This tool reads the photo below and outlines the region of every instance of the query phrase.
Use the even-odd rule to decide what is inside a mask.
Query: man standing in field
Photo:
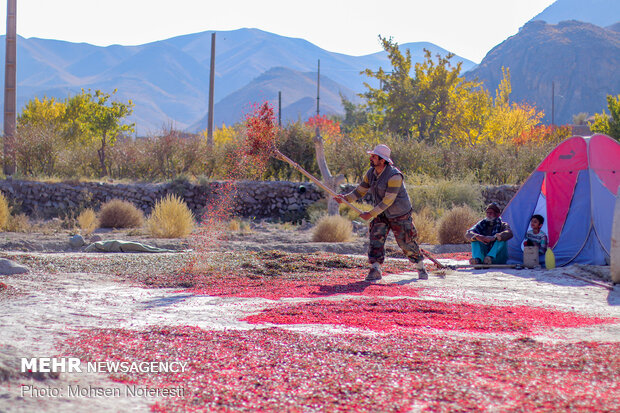
[[[416,241],[417,233],[411,218],[412,206],[404,184],[403,174],[394,166],[390,158],[391,150],[387,145],[379,144],[371,151],[367,151],[370,156],[370,168],[365,175],[361,184],[353,191],[345,195],[339,195],[334,199],[341,204],[344,200],[352,202],[363,197],[369,192],[371,196],[374,207],[371,211],[363,213],[359,216],[365,220],[371,220],[369,231],[370,243],[368,253],[371,268],[365,281],[374,281],[382,279],[381,265],[384,261],[385,255],[385,244],[389,231],[392,230],[399,246],[410,261],[414,263],[419,275],[419,279],[429,279],[423,264],[423,259]]]

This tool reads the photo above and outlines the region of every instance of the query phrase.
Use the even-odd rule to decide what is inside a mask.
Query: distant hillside
[[[593,114],[607,108],[606,94],[620,94],[620,32],[577,21],[562,22],[557,25],[550,25],[538,20],[527,24],[516,34],[491,50],[477,68],[465,74],[467,78],[479,78],[489,90],[494,91],[500,82],[502,74],[502,67],[510,68],[512,87],[511,100],[518,102],[526,102],[534,104],[545,112],[545,123],[551,123],[552,82],[555,82],[555,124],[571,123],[573,115],[582,112]]]
[[[557,0],[540,13],[530,20],[532,21],[541,20],[551,24],[556,24],[562,21],[571,20],[575,20],[590,23],[603,27],[609,26],[620,21],[620,0]]]
[[[316,107],[317,73],[296,71],[288,68],[279,67],[268,70],[245,86],[227,96],[215,105],[214,112],[214,122],[218,127],[222,124],[231,125],[243,119],[243,115],[252,111],[252,104],[258,104],[268,101],[274,107],[277,117],[278,101],[278,92],[282,91],[282,122],[285,123],[299,120],[303,121],[316,114]],[[339,114],[343,111],[341,103],[340,93],[357,100],[353,91],[339,84],[328,77],[321,75],[320,108],[320,113],[326,115]],[[204,130],[207,126],[207,114],[200,121],[190,127],[190,131]]]
[[[118,46],[100,47],[87,44],[32,38],[18,38],[17,87],[18,111],[34,96],[63,98],[79,92],[81,88],[100,89],[109,92],[118,88],[116,98],[125,101],[131,99],[135,104],[134,114],[130,120],[136,122],[139,134],[155,132],[168,125],[183,129],[198,123],[207,112],[211,38],[211,32],[201,32],[137,46]],[[214,91],[216,102],[247,85],[263,73],[275,67],[285,67],[298,72],[316,72],[319,58],[321,62],[321,73],[333,81],[334,91],[327,83],[321,93],[337,95],[339,90],[345,90],[349,98],[362,91],[365,76],[358,74],[366,68],[377,70],[379,66],[390,67],[386,52],[381,52],[365,56],[350,56],[326,51],[302,39],[289,38],[255,29],[241,29],[216,33],[216,81]],[[433,52],[445,55],[448,51],[429,43],[409,43],[401,47],[410,48],[416,62],[425,47]],[[221,112],[215,119],[242,119],[243,113]],[[264,95],[246,95],[247,104],[264,100]],[[463,70],[473,67],[474,63],[456,56],[453,61],[463,61]],[[0,55],[4,56],[5,38],[0,35]],[[226,111],[239,109],[223,103]],[[306,97],[315,98],[316,90]]]

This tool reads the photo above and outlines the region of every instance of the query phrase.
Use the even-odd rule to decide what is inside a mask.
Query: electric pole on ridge
[[[214,113],[213,115],[214,105],[214,86],[215,64],[215,53],[216,37],[216,33],[214,32],[211,37],[211,50],[210,73],[209,92],[208,115],[207,138],[207,142],[210,147],[214,145],[213,133]]]
[[[15,142],[16,120],[16,17],[16,0],[7,0],[6,35],[5,70],[4,101],[4,164],[3,166],[4,174],[9,176],[15,174]]]

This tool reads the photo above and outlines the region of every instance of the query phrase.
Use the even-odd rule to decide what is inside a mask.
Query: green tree
[[[122,124],[123,120],[132,113],[133,102],[124,103],[112,100],[113,95],[117,92],[116,88],[111,94],[96,90],[94,93],[88,90],[67,98],[63,101],[58,101],[53,98],[35,98],[28,101],[18,119],[18,130],[28,131],[28,136],[34,136],[32,131],[46,130],[46,136],[58,135],[64,140],[67,150],[73,145],[87,145],[96,144],[101,177],[107,175],[106,156],[106,149],[113,146],[117,138],[124,133],[133,131],[135,124]],[[54,165],[53,160],[48,160],[45,165]],[[46,138],[47,145],[53,140]],[[45,168],[49,173],[49,166]]]
[[[502,68],[503,77],[496,91],[496,96],[493,100],[488,92],[480,84],[471,82],[456,89],[453,99],[451,109],[448,113],[448,130],[442,142],[474,147],[481,144],[507,144],[519,139],[539,124],[543,114],[534,107],[526,104],[518,104],[510,101],[511,86],[509,69]]]
[[[376,73],[367,68],[363,73],[380,81],[380,88],[374,88],[365,82],[368,91],[363,94],[370,109],[370,120],[380,129],[401,136],[412,136],[431,143],[439,141],[446,132],[450,115],[461,89],[469,90],[475,88],[478,84],[464,80],[460,75],[461,61],[453,67],[450,60],[455,56],[451,53],[443,57],[437,54],[435,62],[430,51],[425,49],[425,57],[423,62],[412,65],[410,50],[402,54],[396,42],[380,37],[383,47],[388,54],[393,70],[388,73],[381,68]],[[413,66],[414,78],[410,75]]]
[[[496,97],[487,123],[485,129],[485,140],[490,143],[499,144],[511,143],[512,142],[538,125],[544,113],[525,103],[521,104],[514,102],[511,103],[509,97],[512,89],[509,69],[502,67],[503,78],[496,91]]]
[[[407,49],[404,57],[397,44],[390,38],[379,37],[384,49],[388,54],[392,67],[392,72],[386,72],[382,67],[376,73],[367,68],[363,73],[369,77],[377,79],[380,83],[379,88],[371,87],[367,82],[363,83],[369,90],[360,96],[365,98],[370,111],[369,118],[370,122],[377,128],[403,135],[409,135],[414,131],[415,120],[413,114],[414,97],[413,80],[410,76],[412,66],[410,50]]]
[[[455,68],[451,66],[450,59],[455,55],[449,54],[445,57],[438,55],[436,64],[432,59],[430,51],[425,50],[425,61],[415,65],[415,73],[414,88],[416,92],[415,108],[417,109],[417,131],[421,140],[433,142],[439,141],[445,132],[449,112],[454,109],[456,95],[463,89],[468,89],[472,86],[470,82],[465,81],[460,75],[461,66],[462,62],[458,62]]]
[[[117,91],[116,88],[111,94],[96,90],[93,94],[90,90],[86,91],[82,90],[81,94],[69,98],[67,105],[67,113],[71,116],[68,120],[68,130],[73,134],[81,137],[85,143],[97,143],[98,147],[97,152],[100,164],[100,176],[107,176],[106,153],[107,148],[113,146],[120,134],[134,131],[134,124],[122,124],[123,120],[132,113],[134,104],[130,101],[126,103],[110,100]]]
[[[605,134],[620,141],[620,95],[615,97],[612,95],[607,95],[607,99],[610,115],[607,115],[604,109],[602,114],[595,114],[595,120],[591,127],[591,131]]]
[[[356,104],[349,100],[344,95],[340,94],[341,100],[345,113],[344,119],[340,123],[342,132],[349,133],[360,126],[368,123],[369,114],[368,107],[363,104]]]
[[[480,84],[472,82],[464,87],[458,88],[453,95],[453,101],[451,109],[447,115],[446,130],[441,140],[442,143],[451,145],[455,144],[459,146],[475,146],[485,139],[485,130],[492,112],[493,106],[493,101],[489,94]]]
[[[90,99],[83,89],[81,93],[68,97],[65,101],[66,108],[63,120],[63,134],[68,142],[77,143],[84,145],[90,141],[86,124],[88,121],[86,118],[87,109]]]

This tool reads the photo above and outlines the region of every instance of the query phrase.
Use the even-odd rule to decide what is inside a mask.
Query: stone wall
[[[238,216],[258,218],[275,217],[285,220],[298,220],[305,214],[306,207],[323,197],[323,193],[315,184],[280,181],[276,182],[250,181],[243,181],[235,183],[236,188],[232,188],[230,182],[216,181],[203,185],[175,181],[161,184],[119,184],[95,182],[72,182],[50,183],[7,179],[0,181],[0,190],[19,211],[35,217],[46,218],[61,216],[87,208],[99,209],[102,204],[115,198],[131,202],[148,215],[156,202],[168,194],[175,194],[181,197],[196,216],[202,216],[206,204],[213,205],[221,204],[220,200],[228,194],[234,194],[233,209]]]
[[[499,186],[487,186],[482,188],[482,195],[485,202],[485,205],[494,202],[498,204],[502,210],[505,208],[508,203],[514,196],[521,186],[518,185],[503,185]]]
[[[19,211],[38,218],[50,218],[78,212],[85,208],[99,209],[102,204],[115,198],[132,202],[148,216],[156,201],[170,194],[175,194],[181,197],[196,216],[200,216],[204,213],[205,205],[218,205],[222,196],[231,193],[235,194],[233,208],[235,214],[244,217],[267,218],[276,218],[286,221],[298,220],[304,217],[308,206],[326,195],[314,183],[302,183],[283,181],[243,181],[235,183],[236,189],[231,188],[231,182],[216,181],[203,185],[175,181],[161,184],[138,183],[134,184],[120,184],[96,182],[71,182],[49,183],[8,179],[0,181],[0,190]],[[519,186],[504,185],[496,187],[489,186],[481,189],[486,203],[495,201],[503,208],[517,191]],[[347,185],[342,187],[344,193],[352,190],[355,186]]]

